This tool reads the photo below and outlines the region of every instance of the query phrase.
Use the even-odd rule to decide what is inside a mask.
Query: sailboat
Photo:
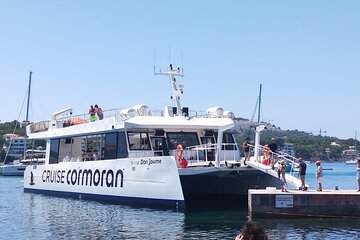
[[[12,144],[13,144],[14,139],[10,139],[10,144],[7,150],[7,153],[4,160],[4,164],[0,166],[0,175],[7,176],[23,176],[27,165],[28,165],[29,161],[24,161],[28,163],[25,163],[19,160],[15,160],[11,163],[7,164],[6,161],[8,154]],[[25,127],[30,123],[28,119],[30,98],[31,82],[32,73],[30,70],[29,78],[29,82],[27,94],[27,105],[26,120],[22,122],[22,126]],[[24,160],[26,160],[27,137],[25,135],[24,148]],[[16,124],[15,127],[14,132],[16,128],[18,124]]]

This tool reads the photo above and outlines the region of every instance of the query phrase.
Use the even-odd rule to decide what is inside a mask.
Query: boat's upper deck
[[[40,139],[64,136],[73,136],[90,133],[113,131],[115,129],[142,129],[146,128],[151,129],[160,129],[164,128],[177,130],[196,129],[211,129],[223,131],[234,127],[234,122],[232,119],[233,114],[223,114],[207,112],[207,113],[195,111],[191,111],[187,114],[177,115],[173,113],[173,109],[166,107],[164,111],[156,110],[149,111],[146,105],[137,105],[141,106],[140,110],[135,108],[119,109],[113,109],[104,111],[104,119],[94,121],[90,121],[90,114],[73,115],[71,107],[53,114],[52,120],[41,121],[30,124],[27,128],[27,133],[30,139]]]

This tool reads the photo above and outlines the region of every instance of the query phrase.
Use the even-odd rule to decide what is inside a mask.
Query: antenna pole
[[[177,110],[177,114],[176,115],[180,116],[182,115],[182,111],[180,103],[180,97],[183,93],[183,85],[177,84],[176,82],[176,78],[174,78],[178,76],[182,77],[184,76],[180,69],[181,68],[173,69],[172,63],[171,65],[170,63],[169,69],[167,73],[155,72],[154,71],[155,76],[158,75],[164,75],[168,76],[170,81],[172,90],[172,94],[171,99],[173,99],[175,101]]]

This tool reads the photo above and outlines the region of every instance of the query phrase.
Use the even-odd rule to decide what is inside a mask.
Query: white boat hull
[[[26,170],[26,165],[22,164],[16,164],[14,165],[4,165],[0,166],[0,175],[7,176],[23,176],[24,174],[25,168]]]
[[[29,166],[26,170],[24,176],[24,191],[29,192],[40,193],[86,199],[90,199],[122,203],[154,205],[180,208],[184,208],[184,198],[180,182],[177,166],[173,158],[168,156],[163,157],[135,158],[100,161],[78,162],[67,162],[58,164],[40,165]]]

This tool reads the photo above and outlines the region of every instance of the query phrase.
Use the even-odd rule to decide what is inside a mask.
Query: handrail
[[[190,167],[193,163],[205,163],[207,164],[211,162],[215,161],[215,154],[217,154],[217,144],[216,144],[210,143],[212,144],[203,144],[192,146],[186,147],[184,150],[184,155],[185,159],[189,161],[189,162]],[[235,143],[224,143],[220,145],[225,148],[224,150],[221,150],[221,154],[222,154],[220,158],[223,160],[238,160],[239,159],[237,155],[235,154],[238,152],[236,146],[238,145]],[[209,149],[210,151],[212,150],[214,154],[214,159],[209,159],[210,157],[208,154]],[[227,146],[232,146],[234,147],[230,150],[226,150],[226,145]],[[230,152],[229,151],[232,151],[232,156],[228,159],[229,155],[230,154],[225,154]]]
[[[294,175],[295,171],[294,168],[295,170],[294,166],[299,166],[299,159],[291,155],[284,152],[280,151],[276,153],[272,152],[266,147],[262,145],[259,145],[259,149],[261,152],[260,156],[263,156],[263,152],[266,150],[269,151],[271,156],[277,156],[278,160],[278,162],[284,161],[287,163],[285,164],[291,163],[292,165],[292,167],[290,171],[290,175]],[[255,148],[255,146],[254,145],[248,144],[250,147]],[[256,159],[255,160],[256,162]]]

